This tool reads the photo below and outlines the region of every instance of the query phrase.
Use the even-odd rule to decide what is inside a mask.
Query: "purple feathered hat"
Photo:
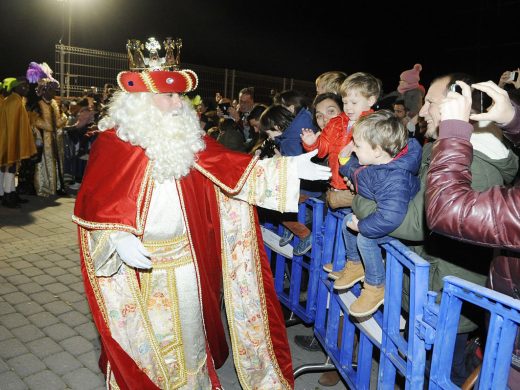
[[[40,64],[35,62],[31,62],[27,70],[26,75],[29,83],[37,83],[36,92],[38,96],[42,96],[45,91],[50,88],[57,89],[61,86],[58,81],[52,77],[52,71],[48,64],[44,62]]]

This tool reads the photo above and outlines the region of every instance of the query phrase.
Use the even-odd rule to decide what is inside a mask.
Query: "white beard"
[[[129,142],[133,145],[142,147],[152,163],[152,178],[161,183],[169,179],[178,179],[187,175],[194,164],[196,154],[204,149],[205,145],[202,139],[204,133],[189,100],[183,99],[182,108],[171,112],[164,112],[158,109],[152,99],[153,93],[127,93],[121,92],[116,94],[110,104],[109,115],[100,121],[99,128],[103,130],[116,127],[118,137],[124,141]]]

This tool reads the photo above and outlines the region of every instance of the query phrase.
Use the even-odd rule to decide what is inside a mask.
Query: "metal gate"
[[[61,82],[61,97],[73,97],[82,96],[85,90],[96,86],[100,92],[106,84],[117,85],[116,76],[120,71],[128,69],[128,59],[126,53],[113,52],[56,44],[55,49],[55,68],[56,78]],[[297,80],[290,78],[284,78],[239,71],[234,69],[226,69],[183,63],[181,67],[191,69],[197,73],[199,78],[199,87],[195,93],[206,99],[213,99],[216,92],[220,92],[224,97],[235,98],[243,87],[255,86],[255,101],[259,102],[270,103],[273,92],[277,92],[287,89],[296,89],[311,97],[315,95],[315,87],[312,81]]]

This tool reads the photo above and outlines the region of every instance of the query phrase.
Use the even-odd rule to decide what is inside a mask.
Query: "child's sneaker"
[[[310,234],[306,237],[301,239],[300,240],[298,244],[292,253],[296,256],[301,256],[308,252],[311,249],[312,245],[312,234]]]
[[[344,289],[352,287],[356,283],[364,280],[365,274],[363,266],[361,262],[352,261],[348,260],[345,267],[341,272],[341,276],[335,281],[334,285],[334,289]],[[330,274],[329,274],[331,279],[334,277]]]
[[[359,298],[350,305],[349,311],[350,315],[354,317],[364,317],[373,314],[384,302],[384,297],[385,289],[384,285],[379,287],[365,284],[362,290]]]
[[[282,236],[279,241],[279,245],[282,247],[290,243],[294,236],[294,235],[289,229],[285,228],[283,228],[283,231]]]

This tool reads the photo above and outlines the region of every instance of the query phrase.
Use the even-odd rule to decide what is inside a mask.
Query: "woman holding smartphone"
[[[505,88],[506,84],[512,84],[516,90],[517,89],[520,88],[520,82],[519,78],[520,68],[516,68],[518,69],[510,71],[505,71],[501,76],[498,85],[501,88]]]

